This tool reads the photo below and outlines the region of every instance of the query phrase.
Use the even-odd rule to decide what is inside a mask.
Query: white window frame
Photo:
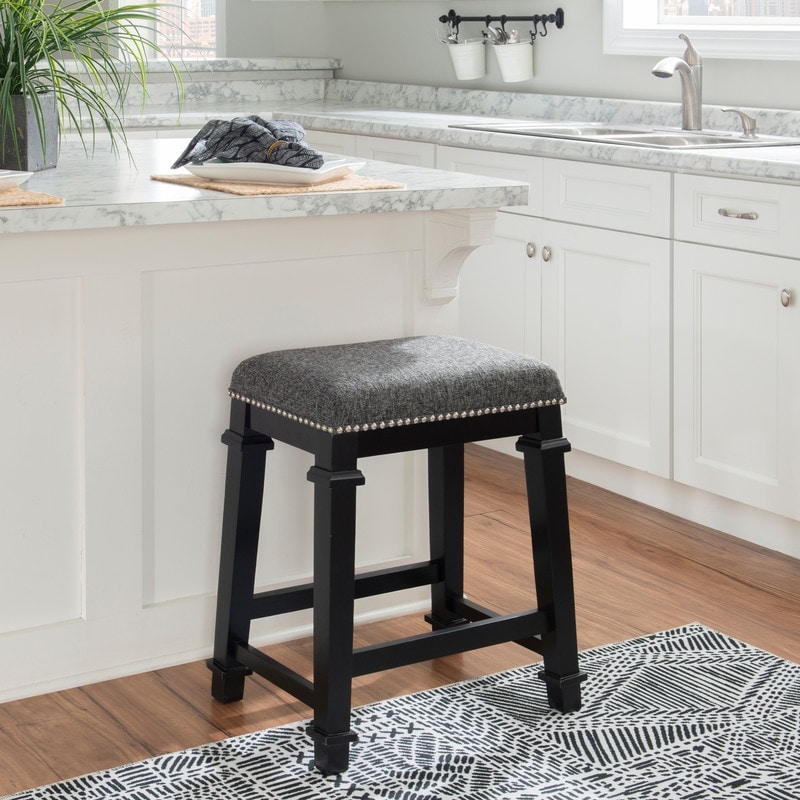
[[[649,1],[655,6],[656,0],[603,0],[604,54],[651,55],[657,54],[680,55],[683,45],[677,38],[679,33],[685,33],[690,36],[692,43],[704,58],[723,58],[777,60],[800,60],[800,24],[778,26],[766,24],[751,25],[710,23],[707,18],[701,23],[688,23],[685,19],[672,22],[654,22],[653,26],[623,27],[623,13],[627,4],[640,6]]]

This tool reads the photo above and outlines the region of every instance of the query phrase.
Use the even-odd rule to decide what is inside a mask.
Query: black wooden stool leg
[[[316,465],[309,470],[308,477],[314,484],[314,717],[308,731],[314,740],[315,766],[325,774],[338,774],[348,768],[350,744],[358,738],[350,728],[353,657],[354,576],[356,509],[356,487],[365,482],[354,457],[340,460],[333,470]]]
[[[428,480],[430,559],[442,565],[442,580],[431,585],[431,613],[424,618],[432,625],[434,630],[467,623],[466,619],[454,610],[453,599],[462,599],[464,590],[464,446],[460,443],[443,447],[429,448],[428,453]]]
[[[534,560],[534,568],[538,606],[548,614],[549,630],[541,636],[544,668],[538,675],[546,683],[549,705],[562,711],[577,710],[581,705],[580,683],[587,677],[579,669],[578,658],[574,594],[564,459],[564,453],[570,450],[570,444],[562,435],[559,407],[550,407],[539,410],[540,429],[538,433],[522,436],[516,444],[524,458]]]
[[[233,399],[231,409],[231,426],[222,436],[222,442],[228,446],[214,648],[213,657],[207,663],[212,672],[212,695],[216,700],[225,703],[243,699],[245,678],[252,670],[237,662],[234,654],[236,645],[248,643],[251,619],[251,602],[253,597],[264,484],[266,452],[274,448],[273,440],[249,429],[249,405]]]

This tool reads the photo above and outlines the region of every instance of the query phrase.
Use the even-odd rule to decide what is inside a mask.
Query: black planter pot
[[[39,171],[56,166],[58,153],[58,116],[56,108],[55,95],[51,93],[37,96],[43,117],[41,126],[37,117],[34,105],[27,96],[12,96],[13,116],[10,120],[0,120],[0,141],[2,148],[0,155],[0,168],[5,169],[27,171]]]

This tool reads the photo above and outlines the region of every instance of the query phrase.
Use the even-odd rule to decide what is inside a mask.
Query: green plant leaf
[[[21,95],[30,98],[40,135],[44,136],[44,120],[39,95],[55,93],[61,129],[75,128],[87,150],[87,127],[94,147],[96,129],[108,131],[115,153],[121,143],[128,150],[123,118],[125,101],[133,85],[142,87],[143,103],[146,95],[148,57],[162,57],[172,70],[182,104],[183,83],[179,69],[156,42],[157,26],[166,24],[180,31],[180,27],[167,11],[171,6],[150,2],[106,8],[100,0],[0,0],[0,149],[4,151],[9,138],[18,153],[18,133],[13,121],[12,96]]]

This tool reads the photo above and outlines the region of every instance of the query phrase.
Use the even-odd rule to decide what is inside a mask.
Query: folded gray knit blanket
[[[211,120],[202,127],[172,166],[174,170],[189,163],[202,164],[212,159],[234,162],[268,163],[286,166],[319,169],[325,160],[321,154],[308,146],[305,140],[305,131],[298,123],[284,120],[264,120],[256,115],[228,120]]]

